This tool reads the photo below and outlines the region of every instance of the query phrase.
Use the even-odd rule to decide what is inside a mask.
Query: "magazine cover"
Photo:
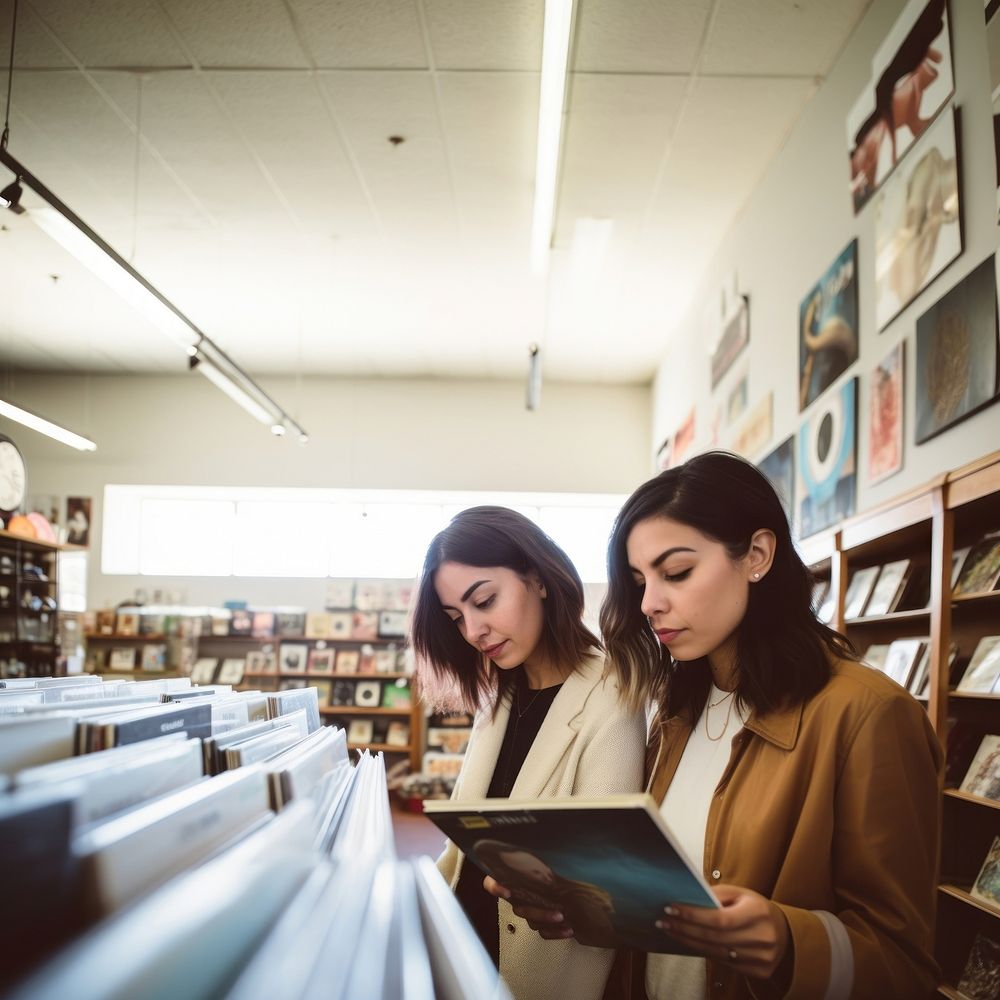
[[[520,802],[502,799],[461,802],[426,800],[424,812],[476,865],[510,889],[517,900],[562,911],[581,945],[604,947],[630,947],[649,952],[688,952],[655,926],[669,903],[715,907],[719,906],[703,878],[695,871],[672,839],[652,797],[644,794],[607,797],[599,800],[563,798]]]

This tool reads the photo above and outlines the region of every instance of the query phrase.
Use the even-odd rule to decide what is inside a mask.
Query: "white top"
[[[712,798],[730,759],[733,739],[741,730],[746,717],[740,710],[734,692],[731,696],[713,685],[704,709],[691,733],[674,776],[661,805],[661,813],[684,851],[700,871],[704,865],[704,846],[708,815]],[[650,1000],[705,1000],[707,987],[706,963],[703,958],[665,954],[648,954],[645,989]]]

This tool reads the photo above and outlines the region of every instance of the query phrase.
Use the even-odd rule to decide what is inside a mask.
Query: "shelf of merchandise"
[[[96,672],[102,677],[112,679],[134,679],[138,678],[147,679],[167,679],[177,677],[181,675],[175,671],[151,671],[138,669],[136,670],[116,669],[106,669]]]
[[[370,743],[366,744],[358,743],[348,743],[348,748],[354,750],[362,750],[367,749],[373,753],[380,752],[387,753],[408,754],[412,753],[412,748],[411,744],[401,745],[378,743]]]
[[[321,706],[321,713],[331,715],[389,716],[400,717],[410,717],[413,708],[393,708],[354,706],[338,706]]]
[[[956,692],[950,685],[950,650],[955,642],[960,660],[970,657],[980,637],[995,633],[1000,592],[952,596],[952,556],[955,549],[971,544],[1000,525],[1000,452],[995,452],[961,468],[941,474],[925,484],[851,518],[824,533],[798,542],[798,549],[818,578],[829,579],[836,598],[831,625],[851,637],[863,652],[867,644],[918,634],[930,636],[930,684],[924,703],[933,727],[946,752],[956,722],[1000,735],[1000,694]],[[970,895],[961,885],[971,886],[999,829],[1000,804],[949,788],[942,794],[942,834],[936,946],[936,956],[946,980],[938,994],[958,997],[953,985],[960,977],[977,932],[1000,942],[1000,911]],[[848,580],[855,570],[905,558],[930,564],[930,599],[927,608],[845,620],[843,612]]]
[[[9,657],[26,665],[29,675],[54,674],[59,671],[59,647],[57,621],[58,609],[47,609],[45,615],[52,620],[48,626],[49,638],[20,634],[26,622],[31,620],[31,613],[20,607],[22,588],[29,585],[35,590],[44,589],[49,597],[57,598],[58,578],[58,552],[76,550],[78,546],[67,546],[31,538],[0,528],[0,554],[11,556],[15,569],[14,573],[4,575],[3,579],[11,585],[10,605],[0,610],[0,618],[8,618],[12,632],[12,638],[0,641],[0,676],[19,676],[14,672],[10,672],[5,665]],[[46,580],[22,574],[24,555],[44,561]]]
[[[114,634],[91,632],[86,632],[83,637],[88,641],[116,641],[147,642],[164,642],[169,637],[161,633],[133,634],[124,634],[118,633]]]

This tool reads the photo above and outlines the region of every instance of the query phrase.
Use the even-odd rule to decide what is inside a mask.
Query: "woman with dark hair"
[[[641,710],[623,705],[615,677],[607,673],[600,643],[583,623],[584,593],[580,577],[564,552],[527,517],[506,508],[486,506],[463,511],[432,541],[424,562],[411,631],[424,699],[437,707],[458,707],[477,712],[473,730],[453,796],[456,801],[498,797],[532,799],[574,795],[594,796],[641,791],[646,724]],[[543,940],[503,901],[485,891],[482,873],[450,841],[438,863],[516,1000],[568,997],[596,1000],[602,996],[615,953],[609,949],[585,947],[572,940]]]
[[[647,756],[648,787],[690,858],[701,866],[722,907],[716,910],[668,905],[658,926],[697,957],[650,953],[634,994],[657,999],[788,997],[793,998],[926,997],[938,982],[932,947],[942,751],[921,705],[885,675],[862,664],[848,640],[818,621],[811,606],[812,575],[796,554],[778,496],[761,472],[741,458],[718,452],[698,456],[644,484],[625,502],[608,546],[609,588],[600,615],[607,655],[631,698],[651,697],[657,706]],[[563,937],[572,931],[551,913],[525,907],[522,912],[544,936]]]

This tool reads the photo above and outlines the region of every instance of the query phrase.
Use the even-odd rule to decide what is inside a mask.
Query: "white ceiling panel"
[[[692,288],[868,2],[748,0],[578,0],[549,278],[528,271],[544,0],[21,0],[10,150],[250,373],[524,377],[529,343],[542,343],[545,378],[642,382],[652,377]],[[0,267],[12,288],[0,306],[0,354],[14,367],[82,371],[176,371],[176,349],[24,218],[0,231]],[[0,0],[0,43],[8,35],[13,0]],[[598,240],[587,250],[586,229]]]
[[[57,37],[73,59],[87,67],[129,66],[134,67],[158,67],[183,65],[186,61],[183,51],[168,30],[168,25],[155,0],[75,0],[74,4],[62,0],[25,0],[20,7],[28,9],[36,21]],[[17,42],[19,57],[46,59],[45,50],[35,53],[31,47],[23,48],[19,23]],[[32,19],[26,16],[26,23],[30,24]]]
[[[702,72],[730,75],[826,75],[852,29],[873,0],[796,0],[792,2],[785,0],[719,0],[719,9],[714,22]]]
[[[639,73],[689,73],[694,69],[698,47],[713,0],[672,0],[668,2],[637,2],[633,0],[580,0],[577,10],[572,68],[578,72]]]
[[[415,0],[425,11],[435,65],[439,69],[530,71],[537,72],[540,68],[544,0],[492,0],[488,2],[470,2],[466,0]]]
[[[269,67],[308,67],[308,61],[297,38],[291,18],[282,0],[157,0],[180,34],[183,44],[201,67]]]
[[[416,3],[410,0],[289,0],[294,17],[299,22],[303,46],[316,65],[322,68],[383,69],[426,68],[427,54]]]

